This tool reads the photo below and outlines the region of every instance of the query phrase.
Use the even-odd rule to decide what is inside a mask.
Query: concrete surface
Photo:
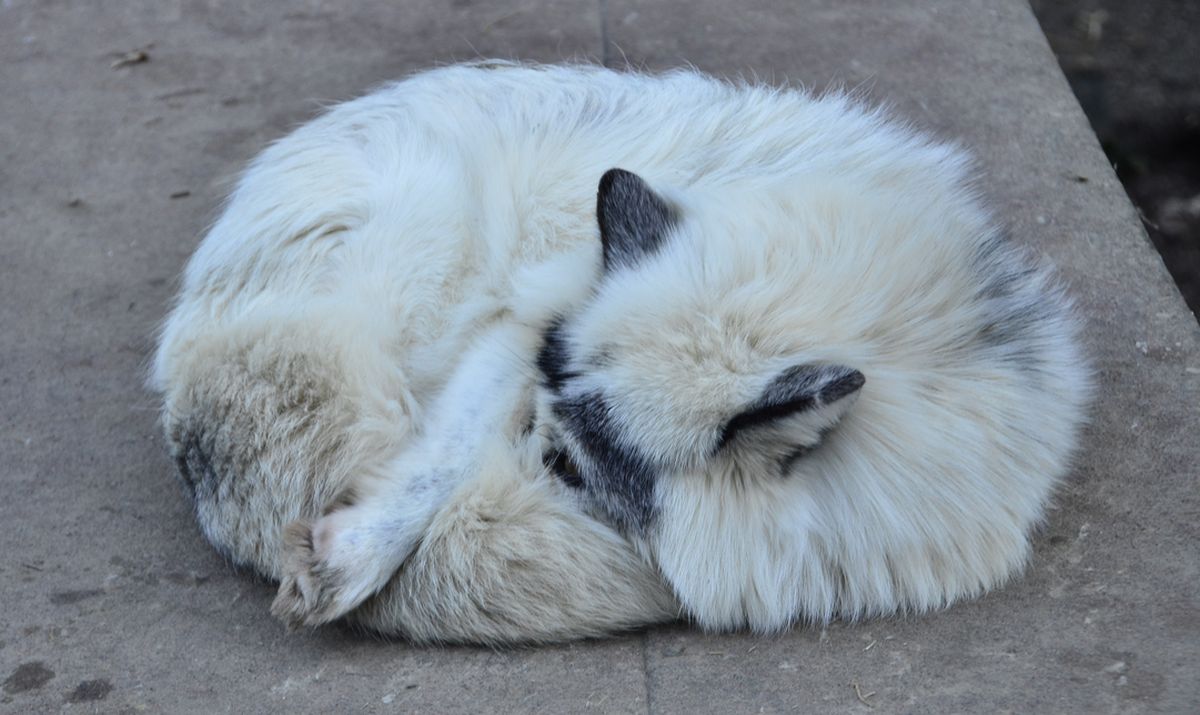
[[[1153,252],[1023,0],[884,0],[851,4],[835,0],[494,2],[442,1],[259,3],[246,9],[196,0],[82,4],[3,0],[0,11],[0,340],[0,710],[200,712],[288,711],[575,712],[1195,712],[1200,699],[1200,555],[1197,551],[1196,406],[1200,385],[1200,333]],[[678,625],[605,641],[530,650],[426,649],[357,639],[334,628],[290,636],[266,613],[273,589],[227,569],[197,534],[158,435],[154,400],[140,388],[154,324],[163,315],[181,266],[217,210],[230,176],[263,145],[328,101],[347,98],[418,67],[479,54],[550,60],[589,57],[661,68],[689,61],[706,70],[817,85],[856,85],[915,122],[976,147],[984,173],[982,185],[1018,237],[1058,260],[1092,322],[1088,338],[1102,389],[1078,468],[1058,498],[1026,576],[996,594],[931,616],[797,630],[781,637],[706,636]],[[150,45],[147,62],[111,67],[120,54]]]
[[[1032,0],[1031,5],[1055,55],[1129,195],[1141,212],[1148,232],[1191,310],[1200,312],[1200,73],[1195,64],[1200,55],[1200,3],[1171,0]]]

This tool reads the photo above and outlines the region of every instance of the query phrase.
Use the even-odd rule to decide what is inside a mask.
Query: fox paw
[[[338,619],[360,604],[384,586],[393,572],[383,555],[373,548],[369,531],[356,524],[354,508],[333,512],[313,522],[303,520],[292,523],[285,530],[283,538],[284,562],[280,587],[271,608],[272,614],[284,621],[290,628],[321,625]]]

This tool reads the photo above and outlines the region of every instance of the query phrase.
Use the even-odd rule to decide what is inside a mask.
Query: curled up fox
[[[777,631],[794,624],[928,611],[1000,586],[1023,567],[1031,533],[1071,461],[1088,401],[1089,377],[1073,306],[1048,267],[1009,238],[976,196],[968,157],[847,96],[724,82],[690,71],[653,75],[582,66],[540,66],[492,62],[440,67],[335,107],[269,147],[251,165],[186,269],[178,300],[163,327],[152,371],[168,443],[206,539],[227,558],[280,583],[272,612],[292,626],[346,620],[367,629],[423,642],[542,642],[592,636],[679,618],[713,630]]]

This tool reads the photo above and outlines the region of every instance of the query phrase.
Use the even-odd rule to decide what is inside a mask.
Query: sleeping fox
[[[1072,306],[1049,270],[1008,239],[977,198],[965,153],[907,128],[850,97],[719,81],[690,70],[654,75],[587,67],[486,62],[430,70],[334,108],[271,146],[253,162],[187,267],[180,295],[162,330],[153,369],[167,440],[204,535],[227,558],[280,583],[272,611],[291,626],[339,620],[420,642],[518,643],[581,638],[683,617],[706,629],[776,631],[792,624],[927,611],[999,586],[1023,566],[1030,537],[1075,448],[1091,384]]]

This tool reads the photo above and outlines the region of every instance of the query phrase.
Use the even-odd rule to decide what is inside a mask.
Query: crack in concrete
[[[642,634],[641,642],[642,652],[642,663],[644,680],[645,698],[645,712],[649,715],[654,712],[652,704],[652,693],[649,657],[650,646],[649,641],[649,630],[645,630]]]
[[[600,27],[600,33],[601,49],[600,53],[601,63],[604,67],[611,67],[610,60],[610,41],[608,31],[608,0],[598,0],[598,4]]]

